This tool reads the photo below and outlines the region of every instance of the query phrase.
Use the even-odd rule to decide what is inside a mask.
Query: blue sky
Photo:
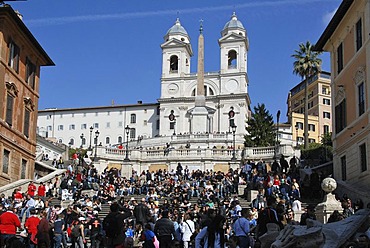
[[[275,119],[278,109],[282,112],[280,121],[286,121],[286,101],[289,90],[302,79],[292,73],[293,54],[299,43],[309,40],[314,43],[318,40],[341,1],[337,0],[206,0],[199,1],[147,0],[138,1],[124,0],[99,1],[95,0],[29,0],[25,2],[10,2],[13,8],[21,12],[24,22],[55,63],[56,67],[43,67],[41,73],[39,109],[52,108],[68,108],[111,105],[113,99],[116,104],[133,104],[140,100],[146,103],[155,103],[160,96],[160,83],[162,56],[160,45],[164,42],[163,37],[178,17],[190,36],[194,55],[192,59],[192,72],[196,72],[197,42],[199,31],[199,20],[203,19],[205,43],[205,72],[218,71],[220,67],[218,40],[222,29],[234,11],[247,30],[250,43],[248,59],[249,91],[253,106],[263,102]],[[322,55],[324,70],[330,71],[329,54]]]

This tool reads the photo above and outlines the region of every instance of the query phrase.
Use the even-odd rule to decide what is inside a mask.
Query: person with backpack
[[[131,212],[129,211],[122,213],[119,212],[119,207],[118,203],[115,202],[111,204],[110,209],[110,213],[104,218],[103,223],[103,230],[105,231],[107,239],[107,247],[110,248],[123,248],[124,240],[125,242],[124,224],[124,220],[129,217],[131,216]]]
[[[72,228],[71,227],[71,232],[72,248],[84,248],[84,245],[86,242],[84,231],[84,226],[83,221],[85,221],[85,219],[84,217],[80,217],[77,221],[74,222]]]
[[[275,208],[276,204],[276,199],[274,196],[271,196],[267,197],[267,207],[260,212],[258,216],[257,225],[257,238],[261,237],[261,236],[267,232],[267,223],[274,223],[278,225],[282,230],[282,226],[281,223],[278,218],[277,212]]]

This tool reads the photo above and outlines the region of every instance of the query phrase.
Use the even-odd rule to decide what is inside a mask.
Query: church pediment
[[[168,48],[172,48],[185,47],[190,55],[191,57],[193,54],[193,52],[190,44],[177,39],[172,39],[162,44],[161,47],[163,49]]]
[[[240,42],[240,41],[245,43],[247,47],[248,45],[248,38],[245,37],[241,35],[233,33],[231,33],[227,35],[222,37],[218,40],[219,43],[232,42],[236,42],[236,41]]]

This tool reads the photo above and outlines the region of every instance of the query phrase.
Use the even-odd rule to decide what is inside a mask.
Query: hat
[[[87,219],[84,217],[79,217],[78,220],[81,221],[85,221]]]
[[[130,201],[134,201],[137,200],[133,197],[131,197]]]

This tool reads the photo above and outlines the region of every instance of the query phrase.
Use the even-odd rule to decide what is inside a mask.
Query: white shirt
[[[191,235],[194,233],[195,229],[195,225],[193,221],[189,219],[182,223],[181,224],[181,231],[183,235],[182,236],[182,240],[185,241],[190,241]]]

